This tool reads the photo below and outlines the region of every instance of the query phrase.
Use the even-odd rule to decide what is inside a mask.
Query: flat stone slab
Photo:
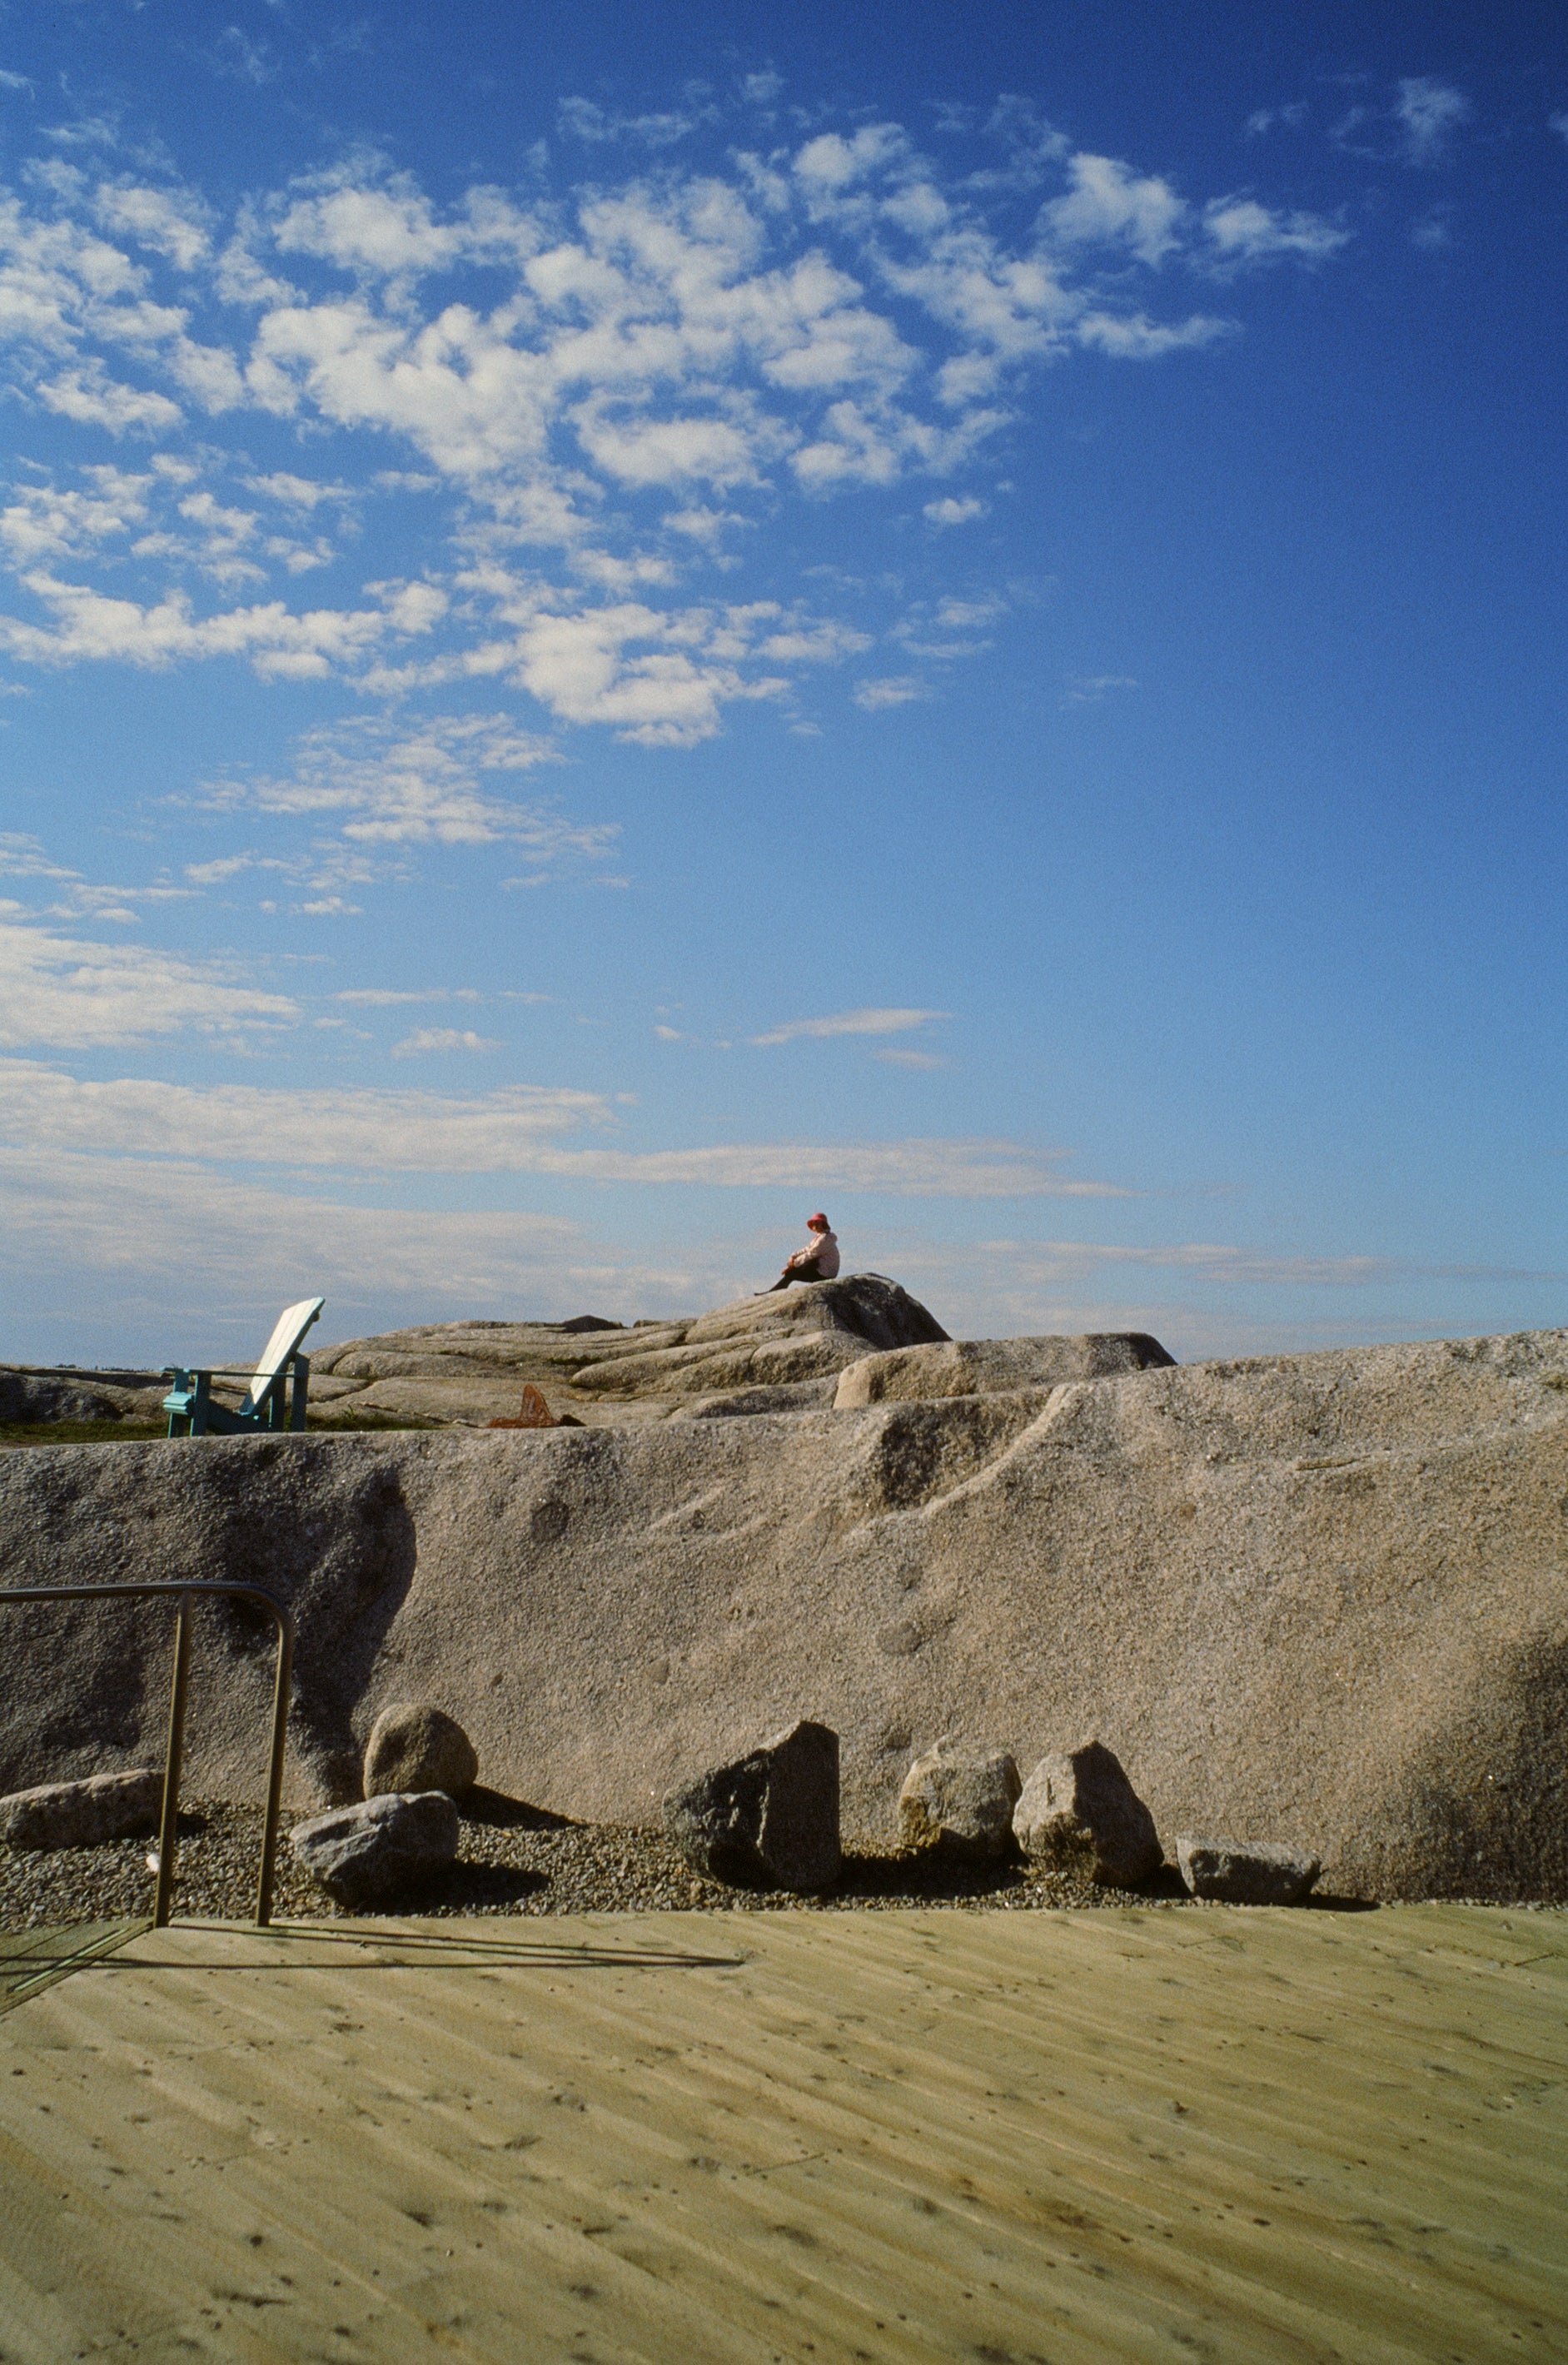
[[[35,1787],[0,1799],[0,1839],[15,1847],[42,1850],[95,1845],[154,1831],[162,1805],[163,1776],[161,1768],[140,1768]]]
[[[1245,1842],[1182,1836],[1176,1841],[1177,1859],[1182,1877],[1191,1894],[1200,1898],[1239,1904],[1292,1905],[1301,1901],[1310,1891],[1321,1869],[1320,1857],[1308,1850],[1273,1843]]]

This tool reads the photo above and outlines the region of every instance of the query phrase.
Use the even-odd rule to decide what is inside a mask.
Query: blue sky
[[[1562,415],[1568,41],[1556,8],[902,6],[72,5],[0,8],[0,1230],[12,1358],[241,1354],[286,1297],[324,1290],[330,1336],[423,1318],[688,1311],[764,1282],[823,1205],[854,1267],[894,1272],[958,1333],[1143,1327],[1185,1357],[1564,1323]]]

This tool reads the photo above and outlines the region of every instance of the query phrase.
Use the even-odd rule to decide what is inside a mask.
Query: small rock
[[[1184,1836],[1177,1839],[1177,1858],[1182,1879],[1193,1896],[1239,1904],[1293,1905],[1306,1898],[1322,1868],[1320,1857],[1307,1850],[1273,1843],[1231,1841]]]
[[[477,1779],[478,1757],[465,1732],[453,1717],[434,1707],[412,1703],[396,1703],[380,1711],[372,1729],[364,1759],[364,1790],[366,1799],[387,1793],[442,1791],[454,1798],[463,1796]]]
[[[295,1859],[339,1902],[354,1908],[379,1900],[449,1865],[456,1855],[460,1821],[451,1798],[442,1789],[415,1793],[383,1793],[358,1804],[334,1809],[295,1825],[290,1837]]]
[[[832,1884],[841,1869],[838,1737],[829,1727],[804,1720],[763,1742],[755,1751],[674,1788],[663,1801],[664,1820],[671,1839],[696,1870],[732,1884],[813,1891]]]
[[[1036,1866],[1113,1887],[1133,1888],[1158,1870],[1164,1857],[1150,1811],[1135,1792],[1116,1755],[1100,1742],[1092,1741],[1071,1752],[1043,1758],[1025,1782],[1013,1816],[1013,1829],[1022,1850]]]
[[[43,1850],[93,1845],[149,1833],[157,1827],[164,1779],[162,1769],[140,1768],[32,1788],[0,1799],[0,1838],[13,1846]]]
[[[1012,1754],[997,1744],[968,1742],[945,1735],[911,1765],[899,1798],[900,1838],[905,1847],[940,1847],[953,1855],[981,1858],[1001,1855],[1013,1846],[1013,1812],[1023,1785]]]

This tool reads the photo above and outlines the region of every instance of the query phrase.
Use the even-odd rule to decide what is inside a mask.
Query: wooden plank
[[[1156,1912],[585,1917],[525,1937],[501,1924],[297,1925],[273,1935],[196,1924],[153,1934],[11,2016],[0,2038],[0,2348],[23,2359],[98,2347],[223,2357],[625,2360],[631,2365],[973,2358],[1081,2365],[1192,2354],[1248,2365],[1427,2365],[1568,2354],[1563,2141],[1568,2129],[1564,1917],[1418,1908],[1365,1916],[1159,1913]]]
[[[35,1993],[69,1976],[73,1971],[114,1951],[151,1926],[150,1919],[143,1917],[17,1932],[0,1932],[0,2014],[11,2010]]]

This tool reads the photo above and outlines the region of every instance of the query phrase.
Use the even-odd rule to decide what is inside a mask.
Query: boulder
[[[1194,1897],[1239,1904],[1292,1905],[1305,1900],[1320,1871],[1320,1857],[1307,1850],[1272,1843],[1238,1842],[1182,1836],[1176,1842],[1177,1860],[1184,1884]]]
[[[1013,1812],[1023,1785],[1012,1754],[996,1743],[973,1743],[946,1735],[911,1765],[899,1798],[899,1837],[905,1847],[937,1848],[956,1856],[981,1858],[1003,1855],[1014,1846]]]
[[[140,1768],[31,1788],[0,1799],[0,1838],[13,1847],[44,1850],[93,1845],[153,1832],[158,1824],[164,1777],[161,1768]]]
[[[433,1706],[404,1702],[392,1704],[380,1712],[372,1727],[364,1759],[364,1790],[366,1799],[384,1794],[441,1791],[454,1799],[465,1794],[477,1779],[478,1756],[464,1728],[452,1716]]]
[[[1048,1388],[1069,1381],[1105,1378],[1150,1368],[1171,1368],[1174,1358],[1149,1334],[1129,1332],[949,1341],[904,1347],[862,1357],[846,1369],[837,1381],[834,1401],[836,1410],[855,1409],[889,1400],[939,1399],[973,1394]]]
[[[1014,1812],[1013,1828],[1021,1849],[1036,1869],[1091,1880],[1100,1886],[1135,1888],[1159,1869],[1164,1856],[1151,1813],[1136,1793],[1116,1755],[1097,1740],[1041,1760],[1025,1782]]]
[[[813,1891],[830,1885],[841,1869],[838,1738],[823,1724],[803,1721],[767,1740],[739,1759],[719,1765],[671,1789],[662,1802],[666,1829],[693,1867],[728,1884]]]
[[[302,1821],[291,1832],[291,1846],[297,1861],[337,1902],[357,1908],[386,1900],[451,1864],[456,1855],[460,1823],[455,1806],[444,1790],[386,1793]]]

